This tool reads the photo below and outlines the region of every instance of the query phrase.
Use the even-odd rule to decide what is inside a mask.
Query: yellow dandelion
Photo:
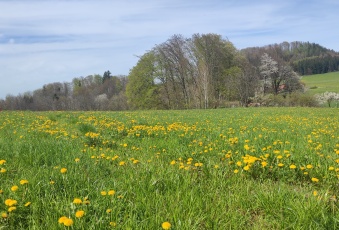
[[[329,169],[330,171],[334,170],[334,167],[330,166]]]
[[[167,230],[171,228],[171,224],[170,223],[166,221],[167,222],[163,222],[161,226],[162,226],[162,229]]]
[[[266,167],[267,166],[267,162],[266,161],[262,161],[264,162],[261,162],[262,167]]]
[[[249,165],[246,165],[243,169],[246,171],[248,171],[250,169]]]
[[[63,225],[64,223],[64,226],[72,226],[73,224],[73,220],[69,218],[68,217],[65,221],[64,219]]]
[[[15,192],[16,191],[18,190],[18,186],[15,185],[11,187],[11,191]]]
[[[289,168],[292,169],[296,169],[297,168],[296,165],[292,164],[292,166],[291,164]]]
[[[174,161],[173,159],[170,163],[171,165],[175,165],[176,163],[175,159]]]
[[[8,212],[12,212],[13,211],[17,209],[15,208],[17,207],[13,206],[9,208],[8,207]]]
[[[0,173],[6,173],[8,171],[6,169],[2,168],[0,169]]]
[[[101,191],[101,195],[104,196],[108,195],[107,194],[107,192],[105,191]]]
[[[311,178],[312,182],[319,182],[319,179],[318,179],[314,177]]]
[[[2,218],[8,218],[8,214],[6,212],[2,212],[1,215]]]
[[[65,173],[67,172],[67,168],[61,168],[60,172],[64,174]]]
[[[108,195],[113,196],[115,194],[115,190],[109,190],[108,193]]]
[[[317,191],[313,191],[313,196],[317,196],[318,194],[318,192]]]
[[[279,163],[278,166],[279,167],[283,167],[285,165],[283,163]]]
[[[116,225],[116,222],[110,222],[110,226],[115,227],[116,227],[117,223]]]
[[[79,158],[75,158],[75,162],[79,162],[81,160]]]
[[[20,183],[21,185],[28,184],[28,180],[22,179],[24,180],[20,180]]]
[[[9,207],[16,205],[17,205],[17,201],[13,199],[6,199],[5,201],[5,205],[7,206],[11,206]]]
[[[309,164],[305,167],[308,169],[310,169],[314,167],[310,164]]]
[[[119,166],[124,166],[126,163],[124,161],[120,161],[122,162],[119,162]]]
[[[30,203],[32,202],[26,202],[24,206],[27,207],[32,204]]]
[[[82,200],[78,198],[76,198],[73,200],[73,204],[82,204]]]
[[[237,170],[236,168],[233,172],[236,174],[239,172],[238,168]]]
[[[242,162],[241,161],[237,161],[236,165],[240,167],[242,164]]]
[[[106,213],[111,213],[112,211],[112,209],[108,209],[107,208]]]
[[[4,159],[0,160],[0,165],[2,165],[6,163],[6,160],[2,160]]]
[[[76,212],[75,215],[77,218],[80,218],[84,216],[85,214],[86,213],[82,210],[80,210]]]

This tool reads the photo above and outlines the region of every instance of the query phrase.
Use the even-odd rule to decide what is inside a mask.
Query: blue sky
[[[260,46],[288,41],[304,41],[314,42],[339,52],[339,32],[338,28],[339,16],[339,0],[287,0],[281,1],[269,0],[146,0],[140,1],[126,0],[122,1],[108,0],[0,0],[0,98],[4,99],[7,94],[15,95],[40,88],[45,84],[56,82],[71,82],[74,77],[85,76],[92,74],[103,74],[107,69],[114,75],[128,75],[129,71],[138,61],[138,56],[153,48],[157,44],[161,44],[175,34],[181,34],[186,37],[190,37],[195,33],[215,33],[227,38],[239,49],[256,46]]]

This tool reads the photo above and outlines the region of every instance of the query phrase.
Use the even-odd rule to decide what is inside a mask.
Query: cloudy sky
[[[339,52],[339,0],[333,0],[226,0],[110,0],[0,0],[0,98],[4,99],[7,94],[15,95],[40,88],[45,84],[56,82],[71,82],[74,77],[85,76],[92,74],[103,74],[107,69],[114,75],[128,75],[129,71],[137,62],[138,56],[153,48],[157,44],[161,44],[175,34],[180,34],[187,38],[196,33],[215,33],[227,38],[239,49],[256,46],[260,46],[288,41],[304,41],[314,42]]]

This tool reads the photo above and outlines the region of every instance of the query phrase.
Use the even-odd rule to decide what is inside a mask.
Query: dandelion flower
[[[235,169],[234,172],[236,174],[240,171],[237,169]]]
[[[318,179],[314,177],[310,179],[313,181],[311,182],[319,182],[319,179]]]
[[[24,180],[20,180],[20,183],[21,185],[28,184],[28,180],[22,179]]]
[[[115,194],[115,190],[110,190],[109,192],[108,190],[108,195],[113,196]]]
[[[24,206],[27,207],[31,204],[31,202],[27,202],[27,204],[26,202]]]
[[[76,198],[73,200],[73,204],[82,204],[82,200],[78,198]]]
[[[9,208],[8,207],[8,212],[12,212],[13,211],[17,209],[15,208],[17,207],[13,206]]]
[[[107,192],[105,191],[101,191],[101,195],[104,196],[108,195],[107,194]]]
[[[0,165],[2,165],[6,163],[6,160],[0,160]]]
[[[13,199],[6,199],[5,201],[5,205],[7,206],[11,206],[9,207],[16,205],[17,205],[17,201]]]
[[[296,169],[296,165],[292,164],[291,166],[290,164],[290,169]]]
[[[64,223],[65,220],[68,219],[66,216],[61,216],[63,217],[60,217],[58,221],[60,224]]]
[[[3,168],[1,168],[0,171],[0,173],[4,173],[8,171],[7,170]]]
[[[67,172],[67,168],[61,168],[60,172],[64,174],[65,173]]]
[[[168,222],[163,222],[161,226],[162,226],[162,229],[167,230],[171,228],[171,224]]]
[[[16,191],[18,190],[18,186],[15,185],[11,187],[11,191],[15,192]]]
[[[69,218],[67,218],[64,222],[63,224],[66,226],[72,226],[73,224],[73,220]]]
[[[279,167],[283,167],[285,165],[283,163],[279,163],[278,166]]]
[[[266,167],[267,166],[267,162],[266,161],[262,161],[264,162],[261,162],[262,167]]]
[[[314,167],[310,164],[309,164],[305,167],[308,169],[310,169]]]
[[[85,214],[86,213],[82,210],[80,210],[76,212],[75,215],[77,218],[80,218],[84,216]]]
[[[2,218],[8,218],[8,214],[6,212],[2,212],[1,215]]]
[[[313,191],[313,196],[317,196],[318,194],[318,192],[317,191]]]
[[[117,223],[116,225],[116,222],[110,222],[110,226],[115,227],[116,227]]]
[[[119,166],[124,166],[125,164],[124,160],[123,162],[122,160],[120,163],[119,161]]]
[[[250,168],[247,164],[243,169],[246,171],[248,171]]]
[[[79,162],[81,160],[79,158],[75,158],[75,162]]]

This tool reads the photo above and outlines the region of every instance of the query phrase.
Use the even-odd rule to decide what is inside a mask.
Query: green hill
[[[306,86],[308,89],[308,93],[313,94],[323,93],[327,91],[330,92],[335,92],[339,93],[339,72],[332,72],[330,73],[320,74],[303,76],[301,80],[302,82],[306,84]]]

